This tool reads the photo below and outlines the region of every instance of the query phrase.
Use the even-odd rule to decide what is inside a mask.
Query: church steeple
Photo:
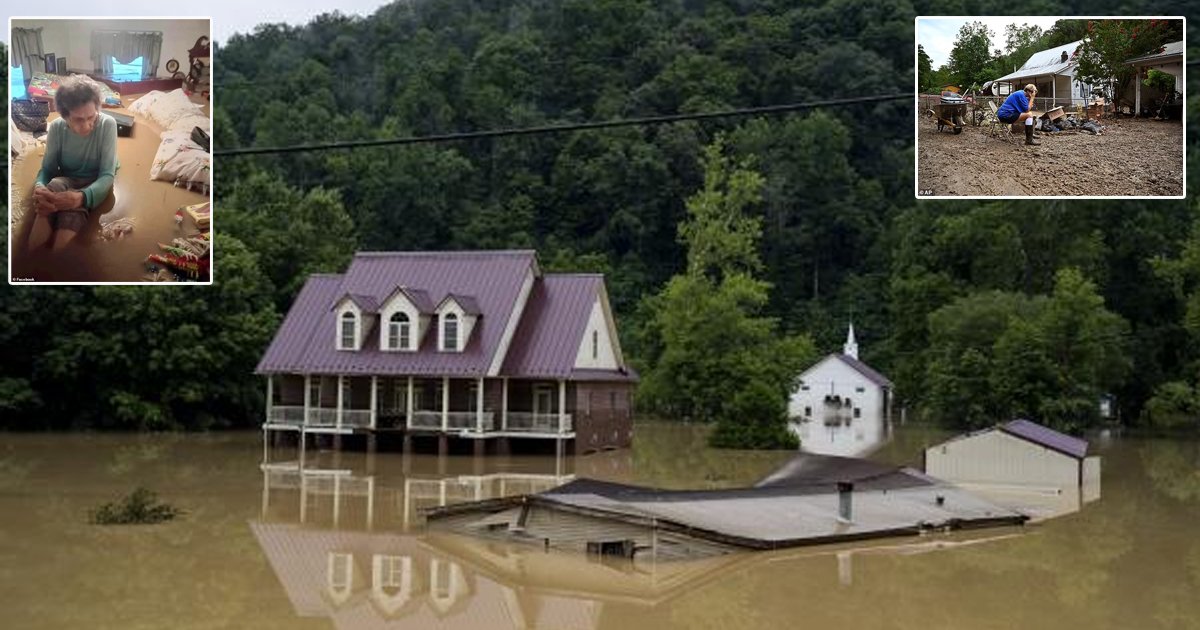
[[[854,323],[850,322],[846,341],[843,350],[843,354],[858,360],[858,346],[855,339],[853,324]]]

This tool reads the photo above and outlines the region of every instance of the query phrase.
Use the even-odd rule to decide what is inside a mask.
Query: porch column
[[[476,407],[477,405],[476,414],[477,433],[483,433],[484,413],[483,407],[484,405],[484,386],[485,384],[484,377],[480,377],[478,380],[477,394]]]
[[[375,429],[377,425],[377,376],[373,375],[371,379],[370,406],[370,428]]]
[[[508,377],[502,377],[502,397],[501,420],[502,420],[501,427],[503,431],[507,431],[508,396]]]
[[[1050,108],[1047,108],[1047,111],[1055,106],[1056,106],[1056,91],[1057,75],[1051,75],[1052,82],[1051,83],[1052,88],[1051,92],[1052,102]]]
[[[265,407],[266,417],[265,421],[270,424],[272,417],[273,385],[273,374],[267,374],[266,391],[266,402]]]
[[[442,398],[442,432],[448,432],[449,395],[450,379],[447,375],[443,377]]]
[[[558,383],[559,384],[558,393],[559,415],[559,433],[564,433],[566,425],[566,413],[565,409],[566,395],[566,381],[560,379]]]
[[[311,388],[310,383],[312,375],[306,374],[304,378],[304,396],[302,425],[307,425],[308,423],[310,411],[310,396]]]
[[[411,426],[414,409],[414,402],[413,398],[414,394],[414,381],[412,376],[408,376],[407,381],[406,410],[405,425],[406,430]]]
[[[1134,113],[1135,117],[1139,116],[1141,109],[1140,105],[1141,97],[1141,88],[1142,84],[1141,79],[1141,68],[1136,66],[1135,67],[1135,111]]]
[[[337,378],[337,397],[336,420],[336,428],[340,430],[342,428],[343,418],[343,406],[344,402],[343,389],[343,383],[344,375],[339,374]]]

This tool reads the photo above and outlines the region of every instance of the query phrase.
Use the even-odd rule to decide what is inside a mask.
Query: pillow
[[[199,127],[207,132],[211,130],[210,122],[208,117],[198,114],[196,115],[186,115],[178,119],[170,126],[168,130],[173,131],[185,131],[190,134],[193,128]]]
[[[150,170],[150,179],[173,182],[177,186],[183,186],[207,195],[211,171],[211,156],[198,145],[190,140],[190,128],[186,131],[164,131],[161,136],[162,140]]]
[[[167,93],[153,91],[140,98],[130,106],[130,110],[151,119],[165,130],[171,129],[174,123],[181,118],[194,115],[202,115],[203,105],[192,103],[184,93],[182,89],[177,89]]]

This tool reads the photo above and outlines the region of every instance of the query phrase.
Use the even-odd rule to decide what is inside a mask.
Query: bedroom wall
[[[94,65],[90,57],[91,31],[96,30],[157,30],[163,32],[163,42],[157,76],[166,77],[171,76],[165,69],[166,62],[173,58],[179,61],[181,71],[186,72],[188,64],[187,50],[191,48],[199,37],[207,35],[211,37],[208,20],[171,20],[159,19],[137,20],[13,20],[13,27],[43,28],[42,38],[44,51],[67,57],[69,69],[90,72]]]

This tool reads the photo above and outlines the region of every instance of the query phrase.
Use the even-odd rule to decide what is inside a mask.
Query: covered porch
[[[526,437],[570,438],[574,436],[574,384],[564,380],[533,380],[501,378],[454,378],[450,377],[317,375],[277,374],[267,376],[264,429],[338,433],[352,433],[356,431],[400,431],[412,433],[450,434],[472,438],[509,436]]]

